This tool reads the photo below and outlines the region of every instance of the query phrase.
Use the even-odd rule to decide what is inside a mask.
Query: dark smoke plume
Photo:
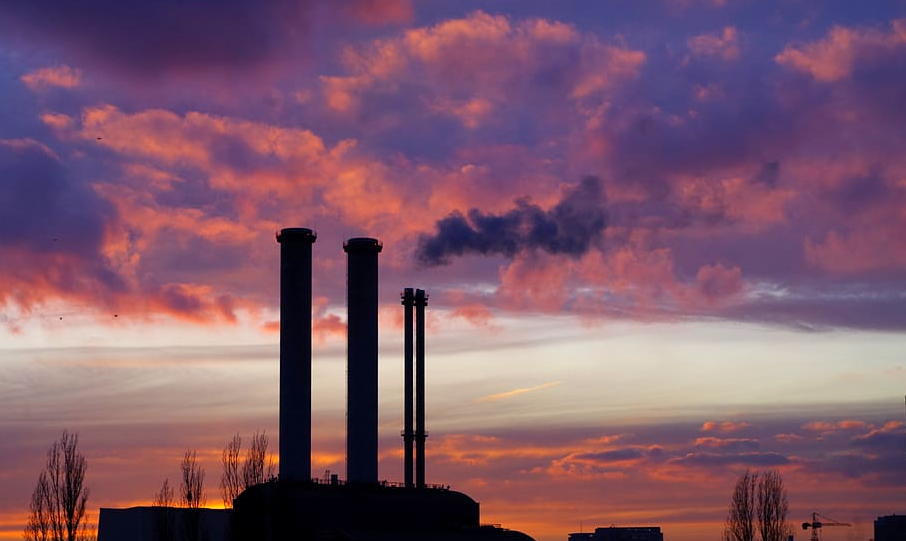
[[[426,266],[448,265],[451,258],[468,254],[515,256],[517,252],[541,249],[553,254],[564,254],[577,258],[587,252],[593,241],[599,237],[606,225],[606,216],[601,181],[595,177],[587,177],[564,195],[563,199],[552,208],[546,211],[524,199],[517,199],[515,208],[501,215],[486,214],[475,208],[469,210],[467,216],[457,211],[436,223],[437,232],[433,235],[422,234],[419,239],[416,254],[417,259]]]

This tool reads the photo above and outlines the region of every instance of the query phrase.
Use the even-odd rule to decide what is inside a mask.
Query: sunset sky
[[[380,478],[402,481],[402,287],[428,290],[427,383],[427,482],[449,484],[481,502],[482,521],[524,531],[540,541],[565,541],[567,533],[611,525],[660,525],[667,541],[719,540],[733,484],[747,468],[780,470],[789,492],[792,523],[798,525],[816,511],[854,526],[824,529],[824,541],[867,541],[876,516],[906,512],[906,1],[902,0],[156,0],[1,0],[0,10],[0,540],[21,538],[27,504],[48,447],[65,429],[77,433],[88,462],[89,508],[147,505],[166,477],[175,482],[185,448],[197,449],[206,471],[208,505],[219,506],[220,451],[234,434],[266,430],[277,450],[279,249],[274,231],[293,225],[317,230],[313,269],[313,476],[345,472],[345,238],[365,235],[380,238]]]

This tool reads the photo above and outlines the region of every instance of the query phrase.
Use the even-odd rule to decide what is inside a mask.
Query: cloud
[[[851,445],[862,448],[872,450],[879,450],[902,449],[906,443],[906,435],[904,435],[904,423],[899,421],[889,421],[878,427],[870,426],[871,430],[864,434],[854,436],[851,441]]]
[[[834,422],[820,421],[809,422],[802,426],[803,430],[825,434],[827,434],[850,430],[862,430],[869,426],[866,422],[858,420],[842,420]]]
[[[700,268],[696,277],[701,293],[705,298],[712,300],[722,299],[734,295],[742,290],[742,286],[741,273],[739,267],[729,269],[720,264],[715,265],[706,265]]]
[[[747,422],[741,421],[705,421],[701,427],[701,431],[706,432],[710,432],[715,431],[725,433],[735,432],[752,426]]]
[[[66,253],[87,259],[96,254],[103,240],[106,221],[113,217],[112,208],[92,191],[90,187],[80,183],[72,177],[66,167],[48,147],[29,139],[8,140],[0,140],[0,176],[4,181],[0,186],[0,212],[4,217],[0,231],[0,243],[6,246],[26,247],[37,252],[50,253]]]
[[[450,312],[450,317],[461,318],[469,322],[472,326],[491,329],[495,328],[494,321],[494,315],[486,305],[472,303],[474,304],[461,304]]]
[[[544,389],[562,384],[562,381],[554,381],[531,387],[523,388],[519,388],[478,398],[477,401],[482,402],[491,402],[510,398]]]
[[[720,58],[727,61],[735,60],[739,57],[738,34],[737,28],[733,26],[725,26],[720,34],[703,34],[688,39],[687,45],[693,55],[698,56],[711,56]]]
[[[888,30],[868,27],[852,28],[837,25],[832,28],[824,39],[798,46],[788,45],[774,58],[776,62],[810,75],[819,81],[827,83],[836,81],[849,77],[856,71],[862,69],[868,64],[883,64],[902,56],[906,46],[906,18],[892,21]]]
[[[747,465],[757,467],[781,466],[791,462],[790,458],[779,453],[767,452],[744,452],[727,454],[717,453],[688,453],[683,456],[674,458],[668,461],[673,464],[696,467],[710,467],[732,465]]]
[[[368,24],[380,25],[394,23],[406,23],[411,21],[414,14],[411,0],[359,0],[352,2],[344,2],[343,6],[339,8],[342,15],[348,15],[361,22]]]
[[[759,441],[754,439],[732,438],[726,438],[726,439],[710,437],[705,437],[701,438],[695,438],[694,446],[711,449],[719,449],[734,452],[749,452],[759,450],[761,446]]]
[[[47,147],[31,139],[2,139],[0,143],[0,212],[4,219],[0,223],[0,246],[4,251],[4,264],[0,269],[0,305],[15,305],[27,312],[39,303],[56,298],[83,299],[102,304],[111,295],[126,289],[124,280],[101,254],[109,226],[117,220],[115,209],[89,186],[79,181],[59,158]]]
[[[349,20],[371,25],[408,21],[412,15],[411,1],[407,0],[350,0],[338,3],[321,0],[266,0],[255,2],[243,0],[163,0],[152,2],[137,0],[88,0],[74,4],[43,0],[10,0],[0,5],[0,18],[4,31],[12,35],[41,36],[44,47],[81,63],[112,67],[117,72],[144,79],[176,72],[184,76],[265,68],[276,62],[298,62],[312,45],[309,39],[316,16],[337,25]]]
[[[520,252],[540,249],[553,254],[562,254],[578,257],[585,253],[600,236],[606,225],[606,213],[604,209],[604,196],[599,179],[592,177],[587,177],[575,186],[569,189],[555,206],[546,211],[524,199],[516,201],[516,208],[502,215],[486,214],[477,209],[470,210],[467,217],[457,212],[437,222],[435,235],[422,234],[419,238],[416,256],[421,263],[430,266],[448,264],[451,258],[469,254],[513,256]]]
[[[72,88],[79,86],[82,76],[81,71],[66,65],[41,68],[23,75],[19,78],[32,90],[38,90],[49,87]]]
[[[376,40],[367,45],[349,46],[344,50],[343,59],[348,73],[321,77],[326,102],[336,113],[381,132],[397,132],[407,142],[414,136],[401,125],[412,126],[417,118],[435,125],[446,116],[470,133],[479,127],[496,132],[502,130],[517,138],[525,137],[512,132],[513,115],[521,110],[520,103],[530,102],[539,105],[538,115],[523,116],[519,123],[554,127],[561,121],[563,106],[580,121],[586,113],[585,102],[593,103],[619,89],[621,83],[635,79],[646,60],[645,54],[619,43],[609,44],[593,34],[582,33],[573,25],[540,18],[515,19],[476,11],[465,17],[444,20],[432,26],[412,28],[398,36]],[[460,139],[456,132],[445,134],[445,140],[432,137],[430,142],[436,146]],[[548,112],[558,111],[557,116],[551,117]]]

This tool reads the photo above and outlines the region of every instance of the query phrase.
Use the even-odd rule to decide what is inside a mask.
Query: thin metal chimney
[[[413,474],[413,455],[414,439],[413,420],[414,398],[413,387],[414,383],[413,372],[413,311],[415,300],[413,288],[405,288],[401,298],[401,303],[404,307],[404,430],[402,434],[404,441],[404,481],[405,487],[410,488],[414,487]]]
[[[311,322],[312,288],[312,246],[316,239],[315,231],[305,228],[284,228],[276,234],[276,240],[281,246],[280,283],[280,383],[279,406],[279,478],[287,480],[311,480]]]
[[[416,342],[415,346],[416,368],[416,430],[415,434],[416,448],[416,488],[425,488],[425,441],[428,435],[425,429],[425,307],[427,306],[428,296],[424,290],[416,289],[415,296]]]
[[[347,254],[347,341],[347,478],[349,482],[377,483],[378,449],[378,255],[383,245],[375,238],[351,238],[344,243],[344,250]]]

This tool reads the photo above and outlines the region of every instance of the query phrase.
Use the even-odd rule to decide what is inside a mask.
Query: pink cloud
[[[849,77],[861,64],[872,62],[901,55],[906,47],[906,19],[893,20],[888,30],[873,28],[849,28],[835,25],[822,40],[797,46],[788,45],[775,58],[775,62],[809,74],[821,82],[832,82]]]
[[[739,56],[738,31],[734,26],[727,26],[718,34],[702,34],[688,39],[687,45],[693,55],[698,56],[711,56],[720,58],[727,61],[737,60]]]
[[[902,226],[906,221],[906,217],[895,216],[892,221],[880,221],[875,224],[865,224],[865,226],[849,232],[830,231],[824,238],[816,242],[806,238],[804,245],[805,256],[814,265],[843,275],[856,275],[877,269],[906,269],[906,241],[900,233]]]
[[[411,0],[358,0],[344,6],[341,13],[351,16],[356,20],[365,24],[378,25],[396,23],[406,23],[411,21],[413,17],[413,8]]]
[[[481,118],[497,106],[513,99],[513,94],[523,92],[531,80],[550,66],[557,66],[564,76],[553,83],[564,87],[565,92],[575,100],[595,97],[636,76],[646,60],[645,54],[622,46],[603,43],[594,36],[582,34],[572,25],[541,19],[512,20],[506,16],[477,11],[464,18],[446,20],[434,26],[407,30],[399,37],[375,41],[369,47],[347,48],[343,56],[350,75],[322,77],[327,101],[334,110],[345,113],[357,111],[362,97],[369,89],[396,88],[405,81],[427,86],[437,91],[428,106],[432,110],[458,117],[468,128],[478,127]]]
[[[706,265],[701,267],[698,272],[696,278],[699,289],[704,298],[710,301],[715,301],[722,300],[735,295],[742,290],[741,272],[739,267],[727,268],[719,263],[715,265]]]
[[[80,70],[66,65],[41,68],[21,76],[20,79],[32,90],[38,90],[50,87],[69,88],[75,88],[81,83],[82,75]]]
[[[474,304],[461,304],[451,311],[450,316],[464,319],[474,326],[482,328],[493,328],[495,316],[487,306],[482,304],[472,303]]]

